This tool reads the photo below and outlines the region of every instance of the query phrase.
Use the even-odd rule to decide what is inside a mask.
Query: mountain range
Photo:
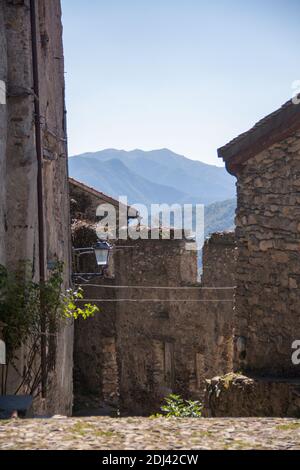
[[[192,160],[166,149],[148,151],[136,150],[130,151],[107,149],[94,153],[87,153],[75,156],[69,158],[69,172],[72,177],[98,190],[115,197],[126,195],[130,204],[144,204],[148,207],[152,204],[171,204],[175,203],[182,204],[205,204],[205,229],[206,235],[212,231],[232,229],[234,225],[235,197],[235,179],[229,175],[223,167],[219,167]]]

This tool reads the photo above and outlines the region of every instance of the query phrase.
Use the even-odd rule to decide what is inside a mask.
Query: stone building
[[[74,367],[75,412],[100,412],[102,406],[111,405],[120,408],[122,412],[143,415],[158,411],[163,398],[172,391],[177,392],[188,398],[202,399],[206,378],[232,370],[232,314],[234,279],[233,273],[236,250],[233,234],[216,234],[205,243],[203,284],[197,283],[197,251],[186,249],[186,240],[158,239],[120,240],[115,242],[113,253],[114,266],[108,277],[94,280],[84,287],[85,297],[96,302],[101,312],[88,322],[80,320],[75,324]],[[223,287],[224,283],[229,289],[216,291],[210,287]],[[85,219],[86,223],[92,223],[88,219],[90,212],[87,208]],[[215,263],[218,268],[214,275],[212,267]]]
[[[5,0],[0,2],[0,81],[1,89],[6,89],[5,99],[0,103],[0,261],[10,270],[16,269],[20,261],[29,261],[32,267],[33,279],[37,281],[47,278],[52,263],[56,258],[64,262],[64,284],[69,287],[70,275],[70,224],[67,167],[67,150],[64,93],[64,65],[62,39],[61,8],[59,0],[29,0],[15,1]],[[57,365],[51,377],[51,383],[37,407],[40,412],[70,414],[72,406],[72,354],[73,338],[72,327],[62,327],[54,346]],[[9,374],[9,394],[14,392],[16,379],[15,374]],[[23,369],[22,359],[19,370]]]
[[[110,196],[102,192],[96,190],[72,178],[69,178],[69,183],[71,218],[72,248],[92,247],[98,240],[98,236],[96,232],[98,223],[100,218],[97,215],[97,208],[101,206],[105,215],[108,213],[105,211],[111,207],[115,209],[115,225],[103,229],[104,238],[109,237],[109,243],[114,246],[113,231],[116,239],[118,235],[119,220],[121,208],[125,219],[123,223],[126,227],[129,222],[138,218],[140,213],[133,207],[126,206]],[[76,266],[73,266],[73,272],[94,272],[97,268],[95,256],[84,256],[79,258]],[[106,271],[107,276],[114,276],[114,252],[112,251],[109,258],[109,265]],[[76,257],[73,255],[73,263]],[[107,228],[108,232],[104,232]]]
[[[95,409],[100,402],[118,405],[118,374],[115,351],[116,323],[116,307],[113,302],[108,302],[96,317],[88,321],[78,320],[75,325],[74,354],[74,379],[75,409]],[[99,206],[108,204],[113,206],[116,211],[116,225],[119,221],[119,212],[120,206],[119,201],[72,178],[69,179],[72,237],[73,248],[81,248],[93,246],[97,241],[96,227],[98,220],[96,213]],[[106,269],[104,278],[92,280],[92,284],[104,284],[107,288],[100,287],[96,289],[85,286],[85,296],[90,298],[101,295],[102,300],[115,298],[115,290],[111,288],[115,283],[115,249],[110,253],[108,269]],[[85,255],[80,258],[80,262],[74,268],[74,272],[98,272],[94,255]],[[122,207],[127,215],[127,221],[138,218],[138,212],[133,207]],[[110,240],[111,247],[115,245],[115,240]]]
[[[116,210],[116,221],[117,227],[119,220],[119,210],[122,205],[127,216],[127,220],[138,218],[138,211],[132,207],[123,205],[114,198],[102,192],[96,190],[79,181],[69,177],[70,205],[71,203],[71,220],[73,221],[84,220],[94,224],[96,223],[98,219],[96,213],[98,206],[108,204],[113,206]]]
[[[292,363],[293,342],[300,339],[300,302],[299,298],[300,276],[300,106],[290,101],[281,108],[261,121],[249,131],[243,134],[219,150],[219,155],[225,162],[228,171],[237,177],[237,194],[236,235],[238,250],[234,326],[235,330],[234,371],[243,372],[244,377],[236,376],[219,381],[214,381],[209,391],[214,415],[300,415],[300,366]]]

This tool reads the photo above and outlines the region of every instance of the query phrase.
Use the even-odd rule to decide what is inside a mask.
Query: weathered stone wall
[[[119,203],[119,201],[72,178],[69,178],[70,197],[71,207],[71,217],[72,221],[77,220],[83,220],[91,222],[89,223],[94,223],[98,222],[97,209],[100,205],[106,205],[115,209],[115,220],[111,222],[113,226],[109,228],[117,232],[118,234],[118,226],[126,226],[127,218],[135,218],[138,216],[138,212],[133,208]],[[119,217],[124,217],[125,220],[121,220],[119,225]],[[123,214],[118,214],[121,208]]]
[[[120,393],[121,405],[131,413],[145,414],[158,410],[162,399],[171,391],[179,393],[188,398],[202,399],[205,385],[205,379],[213,375],[230,371],[232,367],[232,307],[233,291],[203,290],[197,282],[197,252],[186,250],[184,241],[170,240],[127,242],[129,246],[116,253],[116,271],[120,285],[174,287],[170,290],[156,289],[152,290],[134,289],[118,291],[119,298],[130,298],[133,302],[118,302],[117,307],[117,344],[120,373]],[[223,275],[226,279],[226,266],[223,262]],[[209,252],[205,256],[209,261]],[[235,249],[232,245],[232,256]]]
[[[111,227],[106,226],[103,231],[103,237],[108,239],[112,247],[114,244],[114,239],[118,237],[118,226],[126,226],[127,218],[135,218],[139,215],[136,210],[127,206],[119,204],[119,201],[72,178],[69,178],[70,202],[70,208],[72,228],[72,247],[77,248],[88,247],[93,246],[101,235],[96,233],[99,216],[97,216],[97,210],[99,206],[107,205],[107,211],[114,207],[115,213],[115,219],[110,220]],[[95,257],[90,257],[84,256],[79,259],[76,268],[80,272],[97,272],[97,267],[95,263]],[[109,265],[106,271],[106,277],[114,277],[114,252],[111,251],[109,259]],[[123,217],[126,221],[119,221],[119,217]],[[122,211],[122,215],[120,216],[120,207]],[[76,259],[73,255],[73,261]]]
[[[107,201],[99,197],[99,192],[97,195],[93,194],[93,190],[91,187],[91,191],[87,192],[88,191],[82,189],[79,184],[78,184],[70,178],[69,183],[70,194],[71,208],[71,218],[78,220],[87,220],[90,222],[96,222],[97,220],[96,213],[97,207],[101,204],[107,203]]]
[[[230,373],[221,377],[216,377],[208,382],[205,399],[205,414],[212,417],[266,417],[270,416],[275,417],[300,417],[300,380],[287,379],[281,378],[256,377],[246,376],[239,374]]]
[[[4,17],[5,29],[1,28],[0,45],[1,52],[6,47],[3,63],[1,58],[0,73],[4,73],[3,65],[7,59],[7,86],[8,96],[6,110],[7,116],[0,115],[0,128],[2,133],[7,124],[6,151],[2,143],[0,161],[1,194],[6,183],[6,204],[5,243],[6,264],[9,270],[16,269],[20,260],[29,260],[32,264],[35,281],[39,279],[39,250],[37,198],[37,159],[35,139],[32,49],[31,40],[30,1],[26,0],[18,2],[2,1],[0,8],[0,22]],[[58,259],[64,262],[64,276],[65,286],[69,286],[70,276],[70,225],[67,168],[67,154],[64,97],[64,70],[60,0],[51,1],[41,0],[36,2],[37,22],[38,61],[40,88],[40,104],[43,154],[44,212],[46,264]],[[39,403],[39,410],[48,413],[70,413],[72,405],[72,327],[62,327],[55,346],[57,361],[56,369],[51,380],[47,399]],[[15,388],[15,378],[12,374],[9,381],[11,393]],[[20,362],[20,370],[24,366]]]
[[[6,207],[6,199],[5,194],[6,186],[5,181],[6,161],[5,157],[6,153],[6,143],[7,135],[6,137],[7,127],[6,104],[0,102],[0,264],[5,263],[5,229]],[[7,60],[5,26],[4,9],[3,1],[0,5],[0,58],[1,56],[0,65],[0,87],[2,81],[6,89],[7,79]]]
[[[235,287],[235,275],[237,252],[234,232],[213,233],[204,243],[202,259],[203,261],[203,272],[201,280],[203,286],[212,287]]]
[[[48,263],[57,258],[64,262],[64,275],[65,287],[69,287],[71,267],[70,258],[71,251],[70,236],[69,191],[68,176],[67,141],[65,99],[64,64],[60,0],[51,1],[43,0],[38,2],[39,25],[40,95],[40,103],[42,120],[44,196],[45,218],[46,258]],[[62,327],[57,339],[56,352],[56,366],[55,383],[49,396],[49,400],[52,404],[50,411],[54,412],[58,410],[67,414],[71,412],[73,397],[72,375],[73,359],[73,326]]]
[[[217,374],[223,374],[232,370],[232,343],[233,290],[215,290],[209,288],[217,286],[203,267],[208,289],[201,289],[202,285],[197,282],[197,251],[187,251],[184,240],[122,240],[115,245],[115,281],[107,279],[97,282],[104,285],[110,282],[112,286],[123,286],[115,288],[95,286],[85,287],[85,297],[89,299],[99,299],[100,314],[86,322],[78,322],[75,327],[75,403],[78,408],[84,408],[84,403],[90,403],[90,397],[94,397],[94,403],[112,402],[105,390],[109,390],[112,397],[122,410],[131,414],[148,414],[159,410],[162,399],[172,391],[189,398],[202,399],[205,386],[205,380]],[[205,258],[209,267],[218,259],[220,268],[219,279],[231,279],[227,286],[232,288],[232,262],[236,251],[231,234],[223,237],[227,240],[226,249],[221,248],[222,234],[217,234],[206,246]]]
[[[299,192],[300,182],[299,178],[300,168],[300,134],[297,133],[247,161],[238,176],[238,202],[236,223],[237,227],[236,231],[238,247],[236,307],[235,327],[236,331],[235,352],[235,370],[242,370],[261,375],[300,377],[300,367],[294,366],[291,360],[292,351],[291,346],[294,340],[300,338],[300,305],[299,298],[300,276],[300,199]]]
[[[84,287],[84,295],[86,299],[100,300],[92,302],[99,307],[100,311],[96,314],[94,318],[86,320],[80,319],[75,323],[74,354],[74,411],[81,410],[89,407],[98,408],[104,403],[118,406],[118,377],[116,343],[116,305],[113,301],[116,297],[116,290],[109,287],[114,285],[114,281],[109,279],[92,280],[95,287]],[[108,285],[105,289],[96,285]],[[111,302],[105,302],[106,299]]]
[[[7,125],[8,129],[6,147],[6,165],[7,213],[6,252],[7,264],[9,268],[16,268],[20,260],[34,260],[37,264],[38,248],[37,225],[37,191],[36,187],[37,173],[37,161],[35,147],[34,112],[33,85],[30,14],[28,1],[14,3],[6,0],[3,4],[6,30],[7,58],[8,69],[7,78]]]
[[[178,369],[181,365],[176,356],[176,341],[179,336],[183,342],[192,341],[178,327],[175,323],[175,318],[183,312],[181,308],[175,309],[173,300],[176,296],[176,289],[144,289],[128,288],[118,290],[117,319],[117,344],[120,378],[120,392],[121,408],[136,414],[146,414],[159,408],[159,404],[162,398],[175,389],[177,382],[181,380],[186,387],[190,378],[188,373],[183,377],[179,378]],[[116,252],[115,259],[116,281],[121,286],[183,287],[188,284],[197,283],[197,260],[195,251],[185,251],[185,241],[169,240],[130,240],[120,242],[123,248]],[[185,298],[197,297],[198,289],[194,289],[195,296],[188,291]],[[189,320],[182,318],[182,323]]]

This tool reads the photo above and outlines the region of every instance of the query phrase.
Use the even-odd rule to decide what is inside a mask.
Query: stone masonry
[[[118,227],[119,215],[119,201],[111,197],[106,194],[96,190],[72,178],[69,178],[70,201],[71,205],[71,217],[72,221],[81,220],[89,221],[91,223],[96,223],[97,219],[96,212],[99,205],[111,204],[116,210],[116,224]],[[122,205],[129,219],[133,219],[137,218],[138,214],[137,210],[132,207]]]
[[[6,206],[5,202],[6,198],[5,196],[6,188],[5,180],[6,164],[6,145],[7,123],[7,108],[6,103],[0,102],[0,183],[1,181],[0,188],[0,263],[4,264],[5,260],[5,212]],[[7,79],[7,66],[6,49],[7,51],[5,28],[5,22],[4,9],[0,7],[0,58],[1,56],[0,65],[0,88],[6,87]]]
[[[299,299],[300,277],[300,179],[300,107],[290,102],[279,110],[258,123],[253,129],[239,137],[218,152],[224,158],[229,171],[237,176],[237,191],[238,201],[236,221],[236,234],[238,249],[236,276],[237,290],[236,290],[234,323],[235,331],[234,371],[243,372],[244,376],[227,380],[227,393],[221,392],[222,383],[216,382],[210,385],[209,393],[213,396],[215,414],[240,415],[249,415],[249,409],[253,415],[284,415],[289,414],[300,415],[300,366],[292,363],[292,343],[300,337],[300,304]],[[249,386],[254,392],[249,394]],[[214,396],[219,393],[219,400]],[[241,404],[234,409],[236,403]]]
[[[227,291],[203,290],[203,285],[197,282],[197,252],[187,250],[185,240],[170,240],[153,240],[127,241],[128,247],[118,251],[116,255],[116,275],[119,285],[140,286],[140,288],[118,291],[119,298],[129,298],[134,302],[122,302],[117,304],[117,347],[120,371],[120,395],[121,407],[131,414],[146,414],[158,410],[163,398],[171,392],[178,393],[187,398],[202,399],[206,378],[232,369],[232,290]],[[170,287],[171,289],[143,290],[142,286]],[[223,256],[223,275],[226,279],[226,261]],[[206,249],[206,257],[209,261],[209,249],[215,245],[211,243]],[[232,245],[230,257],[234,257],[234,245]]]
[[[245,338],[245,350],[236,355],[236,362],[247,370],[264,375],[295,377],[300,375],[300,368],[293,365],[291,359],[293,341],[300,336],[299,288],[300,284],[300,209],[299,182],[300,160],[300,132],[273,146],[247,161],[237,185],[238,197],[238,206],[236,222],[239,251],[238,260],[236,306],[238,317],[236,325],[236,337]]]
[[[197,251],[186,249],[186,240],[158,239],[120,240],[114,244],[113,257],[113,270],[108,270],[109,276],[93,281],[84,287],[85,299],[95,300],[101,312],[89,321],[79,321],[75,326],[74,364],[75,412],[91,408],[99,412],[104,405],[112,405],[131,415],[146,415],[158,411],[163,398],[171,392],[176,392],[188,398],[202,399],[205,386],[205,379],[232,370],[232,315],[234,279],[233,275],[236,252],[233,234],[216,234],[205,243],[203,284],[197,282]],[[90,224],[95,220],[89,220],[89,208],[85,216],[81,214],[81,219]],[[210,287],[230,287],[225,291],[210,289]],[[218,267],[214,275],[212,267],[215,263]],[[86,269],[90,272],[91,266]]]
[[[117,407],[119,402],[119,383],[116,346],[116,305],[113,301],[116,297],[115,280],[114,257],[114,250],[109,257],[109,265],[105,273],[105,277],[100,279],[95,278],[92,282],[96,287],[84,286],[86,298],[99,298],[103,301],[107,299],[109,302],[102,302],[100,313],[88,321],[78,319],[75,325],[74,354],[74,412],[91,409],[95,410],[100,404],[111,405]],[[76,180],[69,178],[72,231],[72,242],[74,248],[90,247],[97,242],[96,225],[97,221],[96,210],[99,205],[110,204],[115,208],[118,224],[119,214],[119,201]],[[94,255],[86,255],[81,257],[79,263],[74,263],[74,270],[82,272],[98,272]],[[126,207],[128,218],[136,218],[139,214],[132,208]],[[114,245],[114,241],[110,240],[110,244]]]
[[[34,94],[33,58],[32,45],[34,38],[32,33],[31,20],[36,23],[37,35],[37,53],[38,57],[40,122],[42,137],[42,158],[44,222],[45,270],[56,258],[64,262],[64,275],[65,287],[69,286],[70,276],[70,225],[67,168],[67,152],[64,95],[64,67],[60,0],[49,1],[43,0],[35,1],[36,15],[34,19],[30,8],[33,4],[29,0],[15,1],[6,0],[0,2],[0,80],[4,80],[7,91],[7,105],[0,104],[0,262],[6,263],[7,269],[14,270],[20,262],[26,260],[32,263],[34,280],[39,281],[39,258],[37,160]],[[55,342],[56,355],[59,359],[51,381],[52,386],[48,389],[47,398],[35,404],[41,413],[70,413],[72,406],[72,347],[73,339],[72,326],[62,328]],[[9,393],[14,392],[17,378],[10,372],[9,379]],[[24,367],[21,360],[20,371]]]
[[[235,287],[235,276],[237,252],[234,232],[223,232],[221,233],[214,233],[205,241],[202,258],[203,262],[203,272],[201,280],[202,285],[206,287]]]

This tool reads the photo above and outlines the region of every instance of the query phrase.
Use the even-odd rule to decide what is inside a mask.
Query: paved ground
[[[211,449],[300,449],[300,420],[286,419],[259,419],[255,418],[239,419],[173,419],[120,418],[116,419],[103,417],[83,418],[67,418],[58,417],[47,420],[22,420],[0,421],[0,450],[31,449],[56,449],[133,450],[144,449],[148,450]]]

